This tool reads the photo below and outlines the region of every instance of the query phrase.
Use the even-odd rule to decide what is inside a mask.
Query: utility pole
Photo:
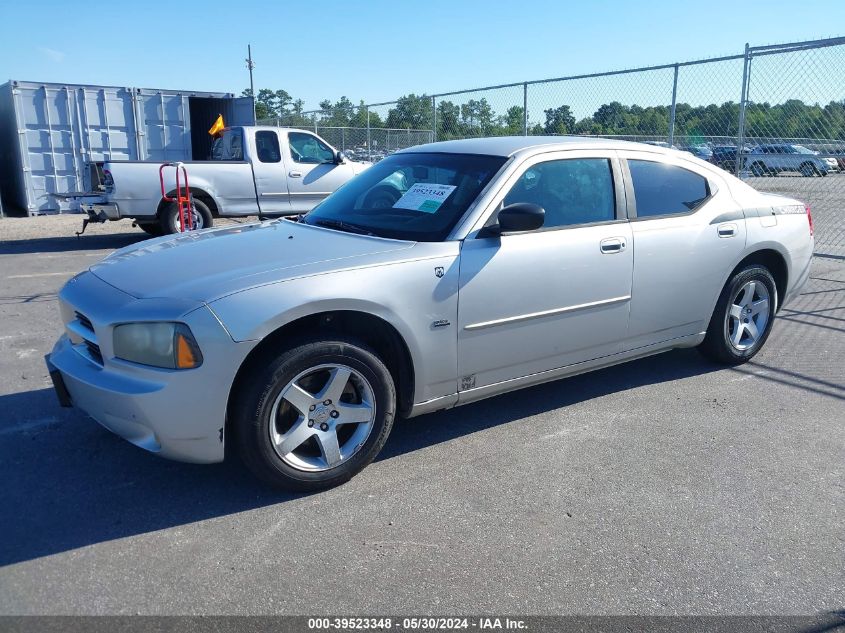
[[[253,76],[253,69],[255,68],[255,64],[252,59],[251,54],[251,44],[248,44],[248,56],[245,61],[249,71],[250,81],[250,92],[252,96],[253,104],[253,115],[254,121],[256,118],[256,97],[254,89]]]

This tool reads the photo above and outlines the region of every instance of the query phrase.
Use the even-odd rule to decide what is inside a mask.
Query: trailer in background
[[[74,210],[62,194],[96,191],[99,180],[96,163],[108,160],[152,160],[156,161],[205,160],[210,157],[212,138],[206,133],[220,113],[228,125],[254,125],[252,98],[237,98],[231,93],[184,91],[10,81],[0,87],[0,187],[7,215],[16,210],[31,215],[58,213]]]

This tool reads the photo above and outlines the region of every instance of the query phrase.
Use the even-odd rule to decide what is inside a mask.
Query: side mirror
[[[530,203],[515,203],[504,207],[500,210],[497,217],[499,230],[499,233],[529,231],[538,229],[543,226],[545,211],[541,206]]]
[[[334,159],[334,163],[337,165],[345,163],[345,158],[344,154],[340,151],[336,151],[335,154]]]

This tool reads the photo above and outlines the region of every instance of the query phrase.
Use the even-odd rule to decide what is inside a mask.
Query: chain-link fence
[[[355,158],[378,160],[398,149],[432,141],[484,136],[568,134],[609,137],[676,147],[691,153],[745,179],[753,187],[794,197],[812,205],[818,254],[845,258],[845,37],[831,39],[772,46],[746,47],[743,53],[718,58],[480,88],[433,95],[407,95],[394,102],[336,108],[299,113],[296,120],[276,119],[277,124],[311,129]]]
[[[397,103],[388,103],[375,106],[352,106],[345,111],[312,111],[286,116],[260,119],[256,122],[260,125],[271,125],[311,130],[352,159],[376,162],[397,150],[432,142],[434,138],[434,131],[429,125],[421,129],[413,129],[410,125],[399,127],[388,127],[384,124],[389,118],[391,107],[395,108]],[[430,108],[417,117],[418,121],[425,124],[425,117],[431,118]]]

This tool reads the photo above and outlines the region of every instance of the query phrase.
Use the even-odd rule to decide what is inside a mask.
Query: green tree
[[[437,104],[437,138],[440,140],[446,140],[458,138],[462,135],[460,121],[460,107],[450,101],[439,101]]]
[[[416,95],[412,93],[399,98],[395,106],[389,110],[385,126],[389,128],[415,129],[428,130],[432,129],[433,114],[432,109],[432,98],[425,95]]]
[[[571,112],[570,106],[566,105],[558,106],[560,107],[543,110],[546,118],[543,128],[544,134],[568,134],[574,131],[576,122],[574,117]]]
[[[521,106],[512,106],[507,110],[505,114],[501,119],[502,133],[509,135],[521,134],[523,131],[524,115],[525,109]]]

